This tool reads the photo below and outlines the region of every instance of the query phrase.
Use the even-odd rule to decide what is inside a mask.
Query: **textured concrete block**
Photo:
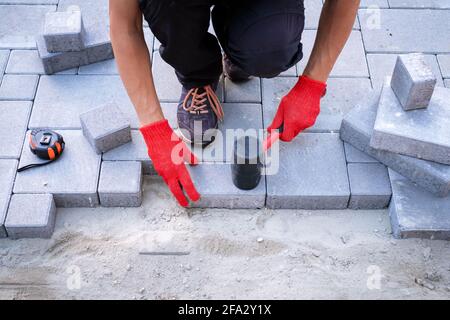
[[[127,143],[131,141],[131,133],[130,122],[115,103],[110,103],[88,111],[80,115],[80,120],[83,132],[91,145],[98,154],[103,153]]]
[[[374,148],[389,151],[422,159],[429,160],[445,164],[450,165],[450,90],[446,88],[437,87],[428,107],[428,108],[405,112],[396,98],[392,89],[387,84],[383,88],[379,104],[378,111],[370,144]]]
[[[261,103],[261,78],[252,78],[249,80],[244,82],[234,83],[227,78],[225,80],[225,102],[253,103]]]
[[[99,204],[97,191],[97,187],[100,169],[101,156],[96,154],[85,140],[81,130],[59,130],[58,132],[63,135],[66,143],[66,148],[62,156],[55,162],[46,166],[34,168],[17,174],[16,181],[14,188],[14,193],[27,194],[53,194],[57,207],[93,207]],[[28,141],[25,141],[20,161],[20,167],[33,163],[40,163],[39,159],[30,152],[28,145]]]
[[[8,75],[10,74],[4,76],[3,80],[0,87],[0,100],[34,100],[38,84],[39,76],[35,75]]]
[[[16,194],[11,197],[9,209],[5,223],[5,227],[9,238],[13,239],[30,238],[51,238],[54,230],[56,214],[56,208],[55,203],[51,194]]]
[[[387,168],[384,165],[375,163],[350,163],[348,166],[348,171],[351,193],[349,205],[349,209],[381,209],[386,208],[389,204],[392,195]]]
[[[450,2],[447,0],[389,0],[389,4],[391,8],[410,8],[431,9],[450,9]]]
[[[386,151],[378,150],[370,147],[370,142],[377,113],[379,94],[376,92],[367,99],[363,100],[351,111],[346,115],[342,123],[341,131],[341,139],[347,142],[362,151],[373,157],[387,166],[395,170],[427,190],[443,197],[448,195],[450,191],[450,166],[398,154]]]
[[[369,156],[365,153],[359,150],[351,145],[347,143],[344,143],[346,157],[347,163],[379,163],[377,160],[372,157]]]
[[[395,66],[391,81],[391,86],[402,106],[404,110],[411,110],[425,108],[427,107],[431,99],[437,80],[431,69],[427,64],[423,55],[419,54],[410,54],[406,55],[399,55]]]
[[[21,101],[5,101],[0,103],[0,135],[1,139],[0,150],[0,158],[19,159],[24,140],[31,111],[32,103],[27,101],[19,102]]]
[[[6,69],[6,73],[15,74],[45,74],[43,63],[39,56],[38,50],[13,50],[10,55],[10,58]],[[60,72],[63,74],[77,74],[77,68],[74,68]]]
[[[390,169],[389,172],[393,194],[389,212],[393,234],[397,238],[419,238],[439,240],[450,240],[450,197],[440,198],[424,190]]]
[[[69,10],[65,11],[53,12],[47,13],[45,19],[43,36],[45,40],[46,46],[48,51],[53,53],[58,52],[63,52],[80,51],[84,49],[84,29],[82,16],[80,8],[76,6],[72,6]]]
[[[4,238],[7,236],[6,231],[4,225],[10,201],[12,191],[17,169],[18,164],[18,160],[6,159],[0,159],[0,238]]]
[[[441,71],[442,71],[442,76],[445,78],[450,78],[450,54],[446,54],[444,55],[438,55],[437,57]]]
[[[202,208],[217,208],[238,209],[261,208],[265,206],[266,192],[264,177],[256,189],[248,191],[243,191],[235,187],[232,181],[231,168],[231,164],[208,163],[204,163],[194,167],[188,167],[195,185],[202,198],[197,202],[192,204],[193,207]]]
[[[105,207],[139,207],[142,203],[142,166],[141,162],[133,161],[103,161],[101,171],[98,190],[101,205]]]
[[[8,50],[0,50],[0,84],[1,84],[4,72],[10,55],[10,51]]]
[[[109,36],[108,30],[105,28],[92,28],[87,30],[85,44],[88,61],[89,64],[95,63],[106,60],[114,58],[114,55],[111,42]]]
[[[280,145],[279,170],[277,174],[267,176],[267,207],[274,209],[342,209],[347,208],[350,195],[348,176],[343,143],[339,139],[339,135],[331,133],[303,133],[293,143]]]

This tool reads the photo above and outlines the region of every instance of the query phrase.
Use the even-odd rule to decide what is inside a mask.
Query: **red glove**
[[[163,179],[182,207],[187,207],[189,203],[183,191],[183,189],[193,202],[200,200],[200,195],[197,191],[185,166],[184,161],[193,164],[197,164],[197,160],[187,147],[173,131],[169,125],[167,120],[163,120],[152,124],[145,126],[140,129],[148,148],[148,153],[153,162],[155,170]]]
[[[320,112],[320,100],[326,91],[326,84],[322,82],[311,79],[305,76],[301,76],[294,87],[287,95],[282,98],[280,105],[273,121],[267,130],[270,132],[284,127],[279,137],[282,141],[289,142],[293,140],[298,134],[309,127],[313,126]]]

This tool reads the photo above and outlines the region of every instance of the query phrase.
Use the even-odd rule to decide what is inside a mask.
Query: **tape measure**
[[[48,129],[36,129],[31,132],[29,136],[29,145],[31,152],[39,158],[47,162],[43,162],[34,164],[30,164],[18,169],[18,172],[22,172],[31,168],[46,165],[58,159],[62,154],[65,148],[65,143],[63,137],[58,133]]]

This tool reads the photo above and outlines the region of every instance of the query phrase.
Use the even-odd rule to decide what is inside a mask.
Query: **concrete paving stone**
[[[345,117],[343,121],[340,133],[341,139],[376,159],[392,169],[400,173],[425,189],[439,196],[444,197],[450,194],[450,166],[398,154],[386,151],[378,150],[370,147],[370,140],[372,135],[378,107],[379,94],[376,90],[369,98],[361,100]]]
[[[322,9],[323,6],[322,1],[314,0],[306,0],[304,1],[305,11],[305,29],[317,29],[318,27],[320,16]]]
[[[29,119],[31,113],[32,103],[28,101],[5,101],[0,103],[0,135],[2,142],[0,146],[0,158],[15,159],[19,159],[25,136]]]
[[[450,41],[442,41],[441,37],[435,36],[441,34],[449,34],[448,23],[450,19],[450,10],[430,10],[426,9],[422,10],[408,9],[381,9],[378,14],[381,22],[381,26],[375,27],[371,22],[374,18],[374,12],[367,9],[359,9],[359,19],[361,23],[365,48],[368,53],[402,53],[406,52],[437,53],[446,53],[450,52]]]
[[[392,77],[393,72],[398,55],[396,54],[368,54],[367,56],[372,84],[375,89],[381,89],[381,88],[385,81],[386,77]],[[435,55],[428,54],[423,56],[426,62],[431,68],[433,73],[437,80],[437,86],[444,86],[439,66]]]
[[[448,55],[438,55],[437,58],[439,62],[440,70],[441,68],[442,76],[445,78],[450,78],[450,54],[446,54]]]
[[[99,202],[97,191],[101,160],[101,156],[96,154],[85,140],[81,130],[59,130],[58,132],[63,136],[66,143],[66,147],[62,156],[55,162],[45,166],[35,168],[18,173],[14,187],[14,193],[23,194],[39,194],[46,193],[53,194],[57,207],[95,207]],[[20,167],[30,164],[39,163],[40,161],[36,156],[32,154],[28,146],[28,142],[25,141],[20,161]]]
[[[361,0],[360,8],[376,7],[381,8],[389,8],[389,5],[388,0]]]
[[[153,167],[152,162],[148,154],[148,150],[144,140],[141,134],[138,130],[132,130],[131,133],[132,137],[132,141],[129,143],[104,153],[102,157],[104,161],[137,161],[141,162],[143,167],[143,171],[145,175],[154,175],[155,171]]]
[[[390,9],[391,8],[420,8],[441,9],[450,9],[450,1],[448,0],[389,0]]]
[[[4,223],[6,218],[7,212],[9,205],[18,164],[18,160],[8,159],[0,159],[0,238],[4,238],[7,237],[6,228],[5,230]]]
[[[215,208],[238,209],[245,209],[262,208],[265,206],[266,194],[266,189],[264,177],[262,178],[260,183],[256,189],[248,191],[241,190],[234,186],[232,180],[230,164],[216,163],[203,163],[194,167],[187,166],[192,179],[198,191],[201,195],[200,201],[191,204],[192,207],[201,208]]]
[[[438,240],[450,240],[450,197],[440,198],[434,195],[412,183],[407,179],[390,169],[389,172],[393,194],[389,212],[393,234],[397,238],[418,238]]]
[[[345,143],[344,144],[345,151],[347,163],[379,163],[377,160],[372,157],[369,156],[365,153],[352,146],[351,144]]]
[[[33,108],[29,126],[31,128],[37,128],[46,127],[54,129],[81,129],[79,118],[80,114],[89,111],[92,107],[102,105],[114,101],[130,121],[132,128],[138,128],[139,125],[133,105],[132,105],[119,76],[95,75],[90,76],[84,75],[55,75],[51,76],[42,76],[40,82]]]
[[[445,86],[448,88],[450,88],[450,79],[446,79],[445,82]]]
[[[369,79],[337,78],[330,78],[328,82],[328,87],[326,96],[321,100],[321,112],[314,126],[306,131],[308,132],[338,132],[344,115],[363,97],[372,91]],[[273,79],[262,79],[263,104],[264,128],[268,127],[271,123],[273,119],[283,96],[289,92],[292,87],[296,84],[297,78],[277,78]],[[352,90],[347,89],[352,87]]]
[[[46,14],[44,25],[43,35],[46,45],[48,51],[53,53],[58,52],[80,51],[84,49],[84,28],[81,10],[77,7],[70,7],[67,11],[51,12]]]
[[[100,204],[105,207],[139,207],[142,203],[142,183],[143,179],[142,174],[142,166],[141,162],[133,161],[103,161],[102,164],[98,189]]]
[[[34,100],[39,79],[39,75],[12,75],[8,74],[4,76],[4,77],[0,87],[0,100]]]
[[[372,137],[370,143],[371,147],[422,159],[428,160],[450,165],[450,89],[437,87],[430,102],[430,105],[425,109],[419,109],[405,112],[396,97],[395,94],[387,83],[383,88],[380,100],[375,124]]]
[[[352,31],[351,35],[342,52],[331,73],[330,77],[369,77],[369,75],[361,33],[360,31]],[[309,59],[314,43],[317,31],[313,30],[305,30],[302,38],[304,57],[297,65],[298,74],[303,74],[303,72]]]
[[[55,227],[56,209],[55,203],[52,194],[14,194],[11,199],[9,208],[5,223],[5,227],[9,238],[13,239],[32,238],[51,238]]]
[[[10,56],[9,61],[6,68],[6,73],[11,74],[45,74],[44,66],[40,58],[37,50],[12,50]],[[73,69],[62,71],[61,74],[77,74],[77,68],[73,68]]]
[[[422,54],[413,54],[399,55],[394,70],[391,81],[391,87],[401,104],[404,110],[414,110],[428,107],[428,105],[431,99],[437,80],[431,69],[427,64]]]
[[[1,84],[4,72],[10,55],[10,51],[8,50],[0,50],[0,84]]]
[[[342,209],[347,208],[350,195],[348,176],[343,143],[339,139],[339,135],[332,133],[304,133],[296,138],[291,144],[280,144],[279,165],[279,170],[277,174],[267,176],[267,207],[273,209],[305,209],[309,210],[322,209]]]
[[[351,193],[349,205],[349,209],[385,209],[389,204],[392,193],[387,169],[383,164],[375,163],[350,163],[348,166],[348,171]]]
[[[225,78],[225,102],[255,103],[261,103],[261,79],[254,77],[248,81],[242,82],[235,82],[231,81],[227,78]]]
[[[117,66],[116,61],[115,59],[111,59],[109,60],[103,61],[79,67],[78,74],[83,75],[117,75],[119,74]]]
[[[41,32],[46,13],[56,11],[56,6],[52,5],[0,5],[0,17],[2,17],[2,22],[0,25],[0,49],[31,49],[36,47],[35,38],[38,33]]]
[[[67,11],[70,6],[78,6],[81,10],[83,16],[83,20],[84,26],[87,31],[90,30],[94,27],[109,27],[109,0],[97,0],[94,2],[91,0],[59,0],[58,11]]]
[[[80,115],[80,120],[83,133],[91,145],[98,154],[111,150],[131,141],[131,131],[130,122],[115,103],[110,103],[94,108],[87,112]]]

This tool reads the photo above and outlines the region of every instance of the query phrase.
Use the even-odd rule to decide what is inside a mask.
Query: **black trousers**
[[[296,64],[303,57],[301,39],[304,26],[304,7],[303,0],[138,0],[142,12],[156,38],[161,42],[160,53],[162,58],[175,69],[179,80],[186,88],[208,85],[218,80],[222,72],[222,62],[221,47],[231,61],[250,75],[267,78],[274,77]],[[217,38],[208,31],[211,17]]]

